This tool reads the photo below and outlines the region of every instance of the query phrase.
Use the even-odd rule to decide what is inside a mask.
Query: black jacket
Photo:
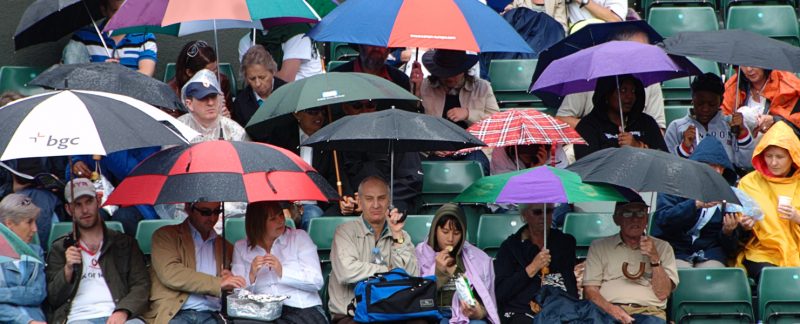
[[[505,312],[524,313],[531,313],[529,303],[537,294],[541,286],[541,278],[538,274],[529,278],[525,269],[539,252],[540,248],[528,240],[522,241],[522,233],[529,228],[525,226],[504,240],[498,251],[494,262],[495,278],[495,294],[497,299],[498,311],[502,317]],[[549,268],[551,274],[560,273],[568,294],[577,298],[577,288],[576,279],[574,274],[576,241],[574,237],[557,230],[551,229],[547,239],[552,259]]]
[[[254,93],[251,87],[248,85],[237,94],[232,106],[231,114],[231,118],[243,127],[245,127],[253,115],[259,107]],[[273,81],[273,92],[286,83],[286,82],[274,76]]]
[[[598,80],[595,92],[592,100],[594,107],[591,112],[578,123],[576,130],[589,145],[578,145],[574,147],[576,160],[596,151],[612,147],[619,147],[617,137],[619,133],[618,126],[609,119],[608,114],[610,107],[606,102],[605,98],[608,93],[616,90],[616,80],[612,77],[606,77]],[[656,149],[664,151],[668,151],[660,128],[655,120],[647,114],[643,113],[645,101],[645,94],[643,85],[639,80],[629,76],[620,76],[620,83],[625,79],[631,79],[636,84],[635,88],[636,100],[632,109],[626,116],[625,128],[626,132],[631,132],[637,140],[643,142],[651,149]]]

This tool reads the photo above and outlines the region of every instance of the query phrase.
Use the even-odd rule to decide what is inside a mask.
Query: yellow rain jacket
[[[755,148],[752,163],[756,170],[745,176],[739,183],[739,187],[756,201],[764,213],[764,219],[755,223],[753,230],[754,236],[747,242],[744,250],[737,259],[737,265],[741,266],[743,257],[752,262],[765,262],[784,267],[795,267],[800,266],[800,224],[778,217],[777,206],[778,196],[787,196],[792,197],[792,204],[796,209],[800,209],[800,155],[800,142],[790,126],[780,121],[772,126]],[[782,178],[773,176],[766,166],[762,153],[770,145],[778,146],[789,151],[794,165],[793,172],[788,177]]]

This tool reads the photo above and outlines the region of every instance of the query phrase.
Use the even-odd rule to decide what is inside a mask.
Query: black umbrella
[[[671,54],[696,57],[727,64],[759,67],[762,68],[796,72],[800,72],[800,48],[753,32],[742,30],[720,30],[716,31],[694,32],[682,32],[668,38],[664,41],[665,51]]]
[[[58,90],[83,90],[100,91],[119,94],[138,99],[155,106],[187,112],[175,93],[166,83],[147,76],[136,71],[116,63],[85,63],[77,64],[56,65],[36,77],[30,84]]]
[[[595,24],[590,24],[584,27],[543,51],[539,55],[538,62],[531,81],[531,88],[549,64],[556,60],[572,54],[580,50],[604,43],[609,41],[619,34],[635,32],[643,32],[647,34],[651,44],[657,44],[665,39],[659,34],[645,21],[624,21],[620,22]],[[535,91],[531,92],[541,99],[546,106],[556,109],[560,107],[563,97],[546,91]]]
[[[708,202],[725,200],[730,203],[740,204],[738,198],[724,178],[708,165],[676,156],[659,150],[633,148],[628,146],[620,148],[608,148],[593,153],[579,160],[566,169],[578,173],[585,182],[599,182],[617,185],[638,191],[663,193]]]
[[[465,130],[451,122],[442,118],[418,113],[413,113],[398,109],[387,110],[344,117],[322,128],[300,145],[330,150],[373,152],[386,152],[390,154],[390,179],[394,180],[394,152],[447,151],[455,151],[466,148],[480,146],[485,146],[485,144]],[[393,191],[389,198],[392,202]]]
[[[51,41],[56,41],[82,27],[92,23],[94,18],[103,17],[99,10],[99,0],[36,0],[24,12],[16,29],[14,40],[15,51],[28,46]]]

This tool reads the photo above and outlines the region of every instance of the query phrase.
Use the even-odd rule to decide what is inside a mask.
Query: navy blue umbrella
[[[665,39],[659,34],[645,21],[626,21],[622,22],[591,24],[586,26],[543,51],[539,55],[537,66],[531,81],[531,90],[533,94],[542,99],[545,105],[551,108],[558,108],[561,104],[563,96],[543,91],[533,91],[532,87],[545,69],[551,62],[579,51],[608,41],[612,39],[617,35],[641,31],[647,33],[650,44],[656,44],[661,42]]]

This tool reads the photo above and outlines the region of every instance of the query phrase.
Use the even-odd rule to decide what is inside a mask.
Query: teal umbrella
[[[312,108],[347,102],[366,100],[394,100],[419,101],[417,97],[401,87],[385,79],[365,73],[354,73],[330,72],[309,77],[284,85],[271,94],[258,109],[250,120],[246,127],[249,133],[253,134],[258,133],[268,124],[268,120],[280,116]]]

